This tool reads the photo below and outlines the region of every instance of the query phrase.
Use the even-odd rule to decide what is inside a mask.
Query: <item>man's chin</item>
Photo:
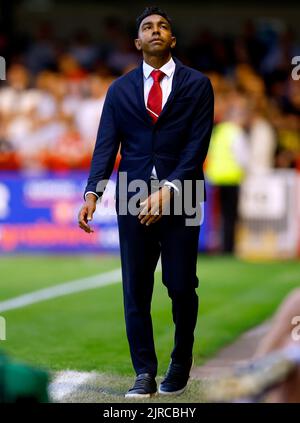
[[[152,45],[150,49],[148,50],[148,54],[150,54],[154,56],[163,56],[169,53],[170,49],[165,47],[160,44],[156,44],[158,45]]]

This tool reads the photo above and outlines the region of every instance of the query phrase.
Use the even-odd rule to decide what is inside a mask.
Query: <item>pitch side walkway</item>
[[[271,322],[268,320],[262,324],[244,333],[234,342],[228,346],[221,349],[213,358],[208,360],[203,366],[197,367],[193,367],[191,373],[191,379],[200,379],[213,378],[230,369],[234,366],[244,363],[251,359],[256,349],[258,344],[270,328]]]

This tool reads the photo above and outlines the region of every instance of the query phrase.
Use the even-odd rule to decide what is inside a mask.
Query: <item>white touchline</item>
[[[96,372],[84,372],[72,371],[61,371],[54,379],[49,385],[48,390],[51,400],[56,401],[61,401],[65,397],[72,395],[79,388],[84,385],[95,376]]]
[[[104,286],[120,282],[122,280],[120,268],[108,272],[96,275],[57,285],[47,288],[39,290],[0,302],[0,313],[6,311],[24,307],[36,303],[63,296]]]
[[[121,268],[119,268],[114,270],[96,275],[57,285],[47,288],[39,290],[0,302],[0,313],[20,308],[47,300],[72,294],[97,288],[121,282],[122,279]],[[157,268],[157,272],[161,270],[161,266],[159,261]]]

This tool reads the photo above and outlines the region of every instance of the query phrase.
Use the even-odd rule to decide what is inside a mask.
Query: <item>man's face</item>
[[[140,25],[138,33],[138,37],[135,41],[136,48],[143,51],[145,53],[152,55],[160,55],[170,51],[171,48],[175,47],[176,42],[176,38],[172,34],[171,27],[168,21],[163,17],[159,15],[150,15],[143,19]]]

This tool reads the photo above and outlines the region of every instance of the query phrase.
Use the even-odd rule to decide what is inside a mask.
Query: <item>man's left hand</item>
[[[140,203],[141,210],[138,216],[140,223],[145,224],[147,226],[160,220],[164,212],[170,201],[172,195],[168,187],[164,186],[147,197],[144,201]]]

